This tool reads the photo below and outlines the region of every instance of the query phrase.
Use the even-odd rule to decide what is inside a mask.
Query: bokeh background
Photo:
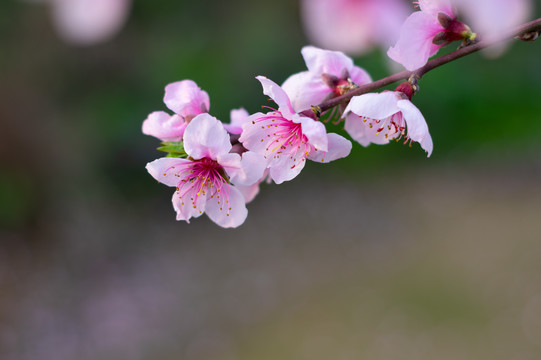
[[[0,5],[0,358],[8,360],[121,359],[513,359],[541,359],[541,75],[539,43],[515,43],[503,57],[490,61],[478,53],[427,74],[415,99],[427,119],[436,149],[429,160],[419,146],[354,146],[351,157],[326,165],[310,163],[296,180],[277,186],[263,186],[261,194],[249,206],[249,218],[238,230],[222,230],[204,216],[188,224],[176,221],[170,203],[171,189],[157,183],[145,172],[144,165],[159,156],[156,139],[141,134],[141,124],[149,112],[163,109],[163,86],[185,78],[194,79],[211,96],[211,113],[228,123],[230,109],[241,107],[255,113],[266,101],[254,76],[262,74],[280,83],[289,75],[305,69],[299,48],[307,44],[296,1],[207,0],[191,1],[134,1],[127,23],[118,35],[103,44],[85,47],[66,44],[57,36],[46,4],[3,0]],[[380,50],[355,60],[377,79],[389,73],[389,64]]]

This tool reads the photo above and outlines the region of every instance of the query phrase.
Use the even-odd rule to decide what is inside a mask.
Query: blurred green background
[[[166,109],[162,101],[165,84],[190,78],[210,94],[212,114],[228,123],[230,109],[241,107],[255,113],[266,100],[255,77],[261,73],[281,84],[290,74],[306,69],[299,50],[306,43],[296,1],[135,0],[127,25],[113,40],[90,48],[65,45],[54,31],[48,6],[11,0],[0,3],[0,158],[0,359],[57,359],[541,359],[541,178],[540,43],[514,43],[501,59],[489,60],[477,53],[429,73],[420,83],[421,91],[414,99],[427,120],[435,146],[430,160],[417,145],[410,149],[399,144],[364,148],[356,144],[350,157],[327,165],[310,163],[296,180],[279,186],[266,186],[250,206],[247,222],[237,230],[222,230],[204,216],[188,224],[177,222],[170,204],[171,190],[155,182],[143,166],[159,156],[156,139],[141,134],[141,123],[151,111]],[[389,64],[381,50],[355,60],[376,79],[389,74]]]

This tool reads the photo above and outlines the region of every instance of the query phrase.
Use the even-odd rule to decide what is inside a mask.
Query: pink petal
[[[328,151],[313,151],[310,153],[308,158],[313,161],[325,163],[341,158],[343,158],[349,155],[351,151],[352,145],[350,141],[339,135],[334,133],[327,134],[328,138]]]
[[[295,113],[293,109],[289,98],[285,91],[278,85],[271,80],[263,76],[257,76],[256,79],[259,80],[263,87],[263,93],[271,98],[279,107],[278,109],[285,117],[290,119]]]
[[[236,185],[235,187],[240,191],[244,198],[246,203],[250,203],[256,197],[260,190],[260,182],[257,182],[252,185],[246,186]]]
[[[54,24],[61,37],[68,42],[79,45],[92,45],[109,40],[119,31],[126,22],[131,6],[131,0],[53,0],[53,14]]]
[[[176,220],[183,220],[189,223],[189,219],[192,217],[196,218],[202,215],[205,211],[207,199],[205,196],[195,196],[196,191],[195,189],[190,192],[184,195],[184,199],[181,199],[176,191],[173,195],[172,200],[173,208],[177,213]],[[196,199],[195,205],[190,199]]]
[[[309,71],[314,74],[330,74],[335,76],[341,78],[344,70],[349,71],[353,66],[353,60],[341,52],[320,49],[313,46],[304,46],[301,51],[306,64]]]
[[[142,132],[147,135],[153,136],[163,141],[180,141],[182,138],[186,124],[185,120],[179,115],[170,115],[162,111],[157,111],[151,113],[143,123],[142,128]]]
[[[412,14],[407,18],[402,27],[400,37],[396,45],[388,50],[387,54],[390,58],[404,66],[408,70],[413,71],[425,65],[429,58],[435,54],[441,46],[433,44],[432,41],[435,35],[445,29],[439,23],[436,16],[435,18],[427,13],[420,11]]]
[[[294,155],[290,156],[284,156],[277,159],[272,159],[269,165],[269,174],[273,181],[277,184],[281,184],[282,182],[291,180],[297,176],[301,172],[304,167],[306,163],[306,156],[303,149],[299,149]]]
[[[321,75],[315,75],[307,71],[292,75],[283,83],[282,88],[287,94],[291,101],[292,106],[295,111],[300,112],[311,108],[311,106],[320,104],[332,91],[322,80]]]
[[[172,83],[165,87],[165,91],[164,102],[169,109],[184,117],[191,115],[192,116],[208,112],[210,105],[209,97],[207,93],[199,88],[195,82],[191,80],[185,80]]]
[[[385,91],[381,93],[369,93],[358,96],[354,96],[350,101],[344,112],[345,117],[349,112],[353,112],[356,115],[378,120],[384,119],[398,112],[400,110],[397,106],[398,98],[395,92],[389,91]]]
[[[176,187],[178,185],[179,179],[176,175],[177,173],[174,171],[175,167],[179,167],[186,164],[191,163],[191,161],[187,159],[177,158],[160,158],[149,163],[146,166],[147,171],[158,181],[164,184],[172,187]]]
[[[219,155],[229,153],[232,147],[230,140],[230,136],[224,128],[221,122],[211,115],[205,113],[196,116],[186,127],[183,138],[184,142],[184,148],[187,154],[195,159],[200,159],[206,157],[216,160]]]
[[[208,198],[206,205],[206,212],[209,218],[221,227],[228,228],[234,228],[243,224],[247,216],[248,211],[245,204],[245,200],[240,191],[233,186],[229,186],[229,194],[222,194],[219,199],[218,197]]]
[[[223,166],[230,179],[233,184],[247,186],[251,185],[258,181],[263,175],[263,173],[267,166],[267,160],[261,155],[252,151],[247,151],[242,154],[242,158],[237,154],[226,154],[218,158],[218,162]],[[236,155],[238,158],[233,159],[232,155]]]
[[[419,109],[408,100],[400,100],[397,105],[400,109],[407,124],[407,136],[414,141],[419,143],[423,149],[427,152],[427,157],[430,157],[433,150],[433,144],[426,121]]]
[[[327,136],[326,129],[323,123],[312,119],[307,117],[299,116],[300,121],[303,134],[308,138],[308,142],[316,148],[317,150],[326,151],[328,150],[328,141]]]

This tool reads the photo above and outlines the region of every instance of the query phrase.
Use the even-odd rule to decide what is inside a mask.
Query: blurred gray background
[[[290,74],[306,69],[299,51],[307,43],[296,1],[134,1],[128,21],[120,33],[108,42],[90,47],[67,46],[54,31],[48,5],[8,0],[0,4],[0,159],[0,358],[8,360],[121,359],[442,359],[541,359],[541,104],[541,43],[515,43],[503,57],[490,61],[478,53],[426,74],[415,101],[427,119],[435,147],[429,160],[417,144],[413,149],[397,144],[364,148],[357,144],[349,158],[326,165],[310,163],[296,180],[281,185],[265,186],[249,208],[248,220],[237,230],[223,230],[205,217],[187,223],[176,221],[170,202],[172,190],[154,181],[143,166],[159,156],[156,140],[141,133],[141,123],[152,110],[167,110],[162,102],[164,85],[189,77],[210,94],[212,114],[228,123],[230,109],[242,106],[255,113],[266,101],[254,76],[263,74],[281,84]],[[376,51],[355,61],[377,79],[390,73],[383,52]]]

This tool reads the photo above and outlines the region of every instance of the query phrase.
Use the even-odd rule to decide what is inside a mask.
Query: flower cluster
[[[158,138],[162,143],[158,149],[168,155],[147,164],[147,170],[159,182],[175,188],[172,201],[178,219],[187,221],[206,213],[211,220],[223,227],[239,227],[247,217],[246,204],[254,199],[262,182],[279,184],[294,179],[306,165],[308,160],[324,163],[347,157],[352,149],[352,142],[336,132],[328,132],[326,125],[343,125],[338,129],[363,146],[387,144],[393,140],[411,145],[416,142],[430,156],[433,150],[433,142],[424,117],[411,100],[418,89],[417,82],[424,73],[418,70],[441,48],[457,40],[463,41],[462,46],[468,46],[477,41],[477,34],[457,17],[457,8],[467,9],[466,0],[418,0],[419,9],[405,20],[400,37],[394,46],[389,49],[388,55],[411,71],[393,91],[367,92],[383,87],[373,82],[369,74],[344,53],[307,46],[301,50],[307,70],[291,75],[281,86],[264,76],[257,76],[264,93],[275,103],[275,107],[263,106],[269,111],[250,114],[244,109],[231,110],[231,123],[225,124],[209,114],[210,102],[208,94],[189,79],[166,85],[164,103],[174,114],[161,111],[152,112],[143,123],[142,133]],[[388,8],[395,6],[393,1],[387,0],[379,4]],[[324,7],[325,0],[319,0],[313,3]]]

